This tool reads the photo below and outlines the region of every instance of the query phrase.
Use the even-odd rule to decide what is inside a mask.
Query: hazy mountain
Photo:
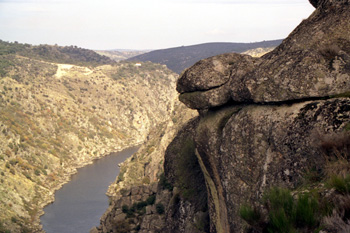
[[[279,45],[283,40],[273,40],[271,41],[266,41],[251,43],[207,43],[189,46],[184,46],[178,47],[159,50],[155,50],[144,54],[133,57],[128,59],[130,61],[150,61],[156,63],[165,64],[170,69],[177,73],[181,73],[184,69],[191,66],[199,60],[220,54],[233,52],[240,53],[244,52],[248,50],[259,48],[264,48],[275,47]]]
[[[128,59],[129,58],[137,56],[151,51],[149,50],[128,50],[116,49],[114,50],[95,50],[95,52],[101,55],[106,56],[110,58],[115,61],[119,61]]]

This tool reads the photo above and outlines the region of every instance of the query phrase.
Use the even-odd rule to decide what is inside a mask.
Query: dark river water
[[[109,185],[114,181],[120,170],[118,165],[137,151],[139,147],[132,147],[117,153],[113,153],[98,160],[94,161],[94,163],[79,169],[77,173],[71,177],[71,181],[65,185],[55,193],[55,201],[44,208],[45,215],[41,216],[41,221],[44,230],[48,233],[88,233],[91,228],[99,225],[100,218],[108,207],[108,198],[105,194]]]

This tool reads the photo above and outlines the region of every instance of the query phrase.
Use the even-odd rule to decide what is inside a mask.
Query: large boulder
[[[238,104],[245,103],[272,103],[296,101],[319,98],[325,98],[347,94],[350,90],[350,5],[348,0],[338,1],[327,1],[311,2],[320,5],[310,17],[302,22],[276,49],[259,59],[252,58],[246,55],[232,54],[221,55],[203,60],[186,70],[177,83],[177,89],[180,93],[180,100],[192,109],[208,109],[224,105],[229,102]]]
[[[185,131],[180,132],[168,149],[170,156],[166,156],[166,177],[174,182],[181,177],[187,181],[181,185],[201,183],[186,173],[175,173],[175,161],[185,157],[181,151],[191,145],[191,158],[195,154],[204,177],[207,191],[210,222],[210,232],[245,232],[245,223],[239,214],[240,207],[248,203],[263,212],[266,228],[268,215],[266,205],[262,204],[264,193],[274,187],[284,187],[298,192],[297,188],[303,182],[308,171],[315,171],[323,178],[331,157],[322,150],[322,142],[333,150],[338,141],[345,142],[347,154],[349,150],[350,103],[350,5],[348,0],[322,0],[310,2],[318,9],[307,19],[303,21],[275,50],[258,59],[240,55],[227,55],[220,57],[213,57],[198,63],[183,74],[178,83],[181,101],[191,108],[200,110],[200,115],[196,121],[188,124]],[[173,205],[167,216],[168,225],[176,228],[180,220],[190,217],[173,214],[185,209],[183,205]],[[229,57],[235,61],[231,63],[224,59]],[[193,212],[186,211],[188,215],[194,216]],[[339,157],[337,150],[334,154]]]
[[[231,98],[230,93],[230,85],[231,79],[241,80],[245,74],[253,70],[260,61],[258,58],[254,58],[248,55],[244,55],[232,53],[228,54],[225,54],[204,59],[196,63],[196,64],[189,68],[182,74],[177,83],[177,90],[180,94],[180,101],[190,108],[195,109],[207,109],[223,105],[230,101]]]
[[[231,95],[233,100],[238,102],[249,101],[259,103],[291,101],[334,96],[350,92],[350,6],[344,0],[342,4],[339,3],[326,7],[327,11],[318,8],[308,19],[303,21],[282,43],[282,44],[273,51],[263,57],[261,62],[256,69],[249,73],[241,80],[232,79],[231,86]]]
[[[327,135],[341,134],[350,124],[350,98],[336,98],[331,100],[313,101],[278,106],[272,105],[250,105],[228,108],[202,115],[195,136],[196,148],[203,166],[202,170],[205,175],[210,203],[209,202],[210,214],[211,232],[243,232],[245,222],[239,216],[239,207],[248,202],[256,207],[260,205],[264,191],[276,186],[294,189],[301,182],[307,171],[314,170],[318,171],[325,167],[327,159],[322,153],[320,140]]]

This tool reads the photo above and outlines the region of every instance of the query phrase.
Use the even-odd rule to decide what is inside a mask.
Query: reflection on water
[[[119,172],[118,164],[122,162],[136,152],[139,147],[132,147],[120,152],[115,153],[95,161],[94,163],[82,168],[78,169],[78,173],[72,176],[70,182],[66,184],[59,190],[55,194],[55,202],[43,208],[45,213],[41,218],[41,222],[44,230],[48,233],[88,233],[91,228],[99,225],[99,219],[108,207],[108,199],[105,194],[109,185],[114,181]]]

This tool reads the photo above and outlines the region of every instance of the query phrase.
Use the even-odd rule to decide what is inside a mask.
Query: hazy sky
[[[17,41],[22,43],[41,44],[76,45],[80,47],[94,49],[157,49],[211,42],[251,42],[285,38],[301,21],[309,16],[314,9],[307,0],[155,0],[0,0],[0,39],[7,41]]]

